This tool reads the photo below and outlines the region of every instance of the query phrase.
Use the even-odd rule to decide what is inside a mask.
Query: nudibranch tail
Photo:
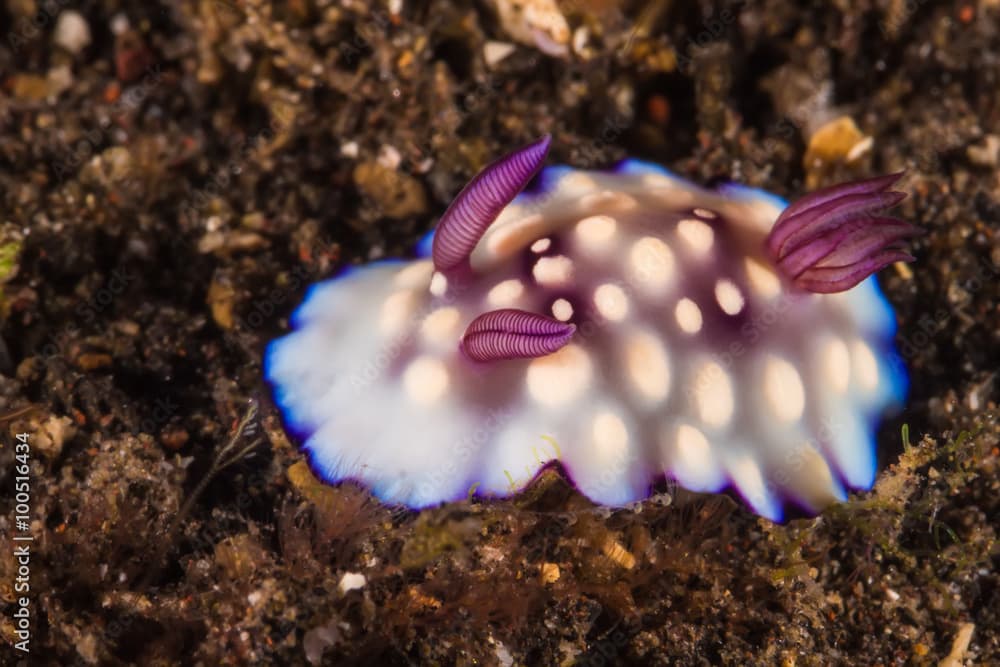
[[[546,135],[536,141],[501,158],[480,171],[464,188],[445,212],[438,224],[433,243],[432,256],[435,269],[443,273],[461,272],[463,267],[467,267],[469,256],[487,229],[511,201],[525,188],[541,167],[547,154],[551,140],[551,135]]]
[[[886,190],[903,175],[898,173],[865,180],[836,185],[808,195],[787,207],[778,218],[766,241],[766,247],[778,269],[795,287],[818,293],[832,293],[846,291],[892,262],[914,260],[899,243],[904,239],[921,233],[918,227],[896,218],[880,216],[879,212],[896,205],[906,197],[905,193]]]
[[[470,359],[480,362],[541,357],[555,352],[568,343],[576,329],[575,325],[534,313],[516,309],[502,309],[484,313],[471,322],[462,338],[462,349]]]

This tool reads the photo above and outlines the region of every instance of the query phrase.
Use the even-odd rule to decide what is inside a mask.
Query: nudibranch
[[[901,244],[919,229],[883,213],[906,195],[890,190],[900,174],[832,186],[787,205],[775,196],[739,185],[704,190],[655,165],[629,160],[606,172],[542,166],[551,140],[547,136],[489,165],[466,186],[419,248],[417,259],[374,262],[313,286],[290,319],[293,331],[269,344],[264,371],[288,430],[300,440],[316,474],[330,483],[354,479],[385,501],[420,508],[473,495],[506,497],[526,486],[543,466],[557,460],[578,490],[600,505],[620,506],[645,498],[664,475],[690,490],[715,492],[731,486],[761,515],[779,521],[788,501],[811,513],[845,497],[848,489],[870,489],[876,472],[874,427],[887,409],[903,403],[909,382],[894,350],[895,316],[872,275],[892,262],[913,260]]]

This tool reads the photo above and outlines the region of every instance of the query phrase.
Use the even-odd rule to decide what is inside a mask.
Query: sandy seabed
[[[683,665],[983,665],[1000,663],[998,396],[1000,385],[1000,9],[996,1],[836,3],[808,8],[783,0],[707,4],[576,0],[560,4],[569,28],[565,56],[546,54],[514,18],[502,26],[499,11],[519,2],[198,1],[145,2],[5,0],[0,18],[0,488],[29,477],[29,526],[19,526],[17,494],[0,499],[3,664],[148,665],[200,664]],[[879,279],[899,318],[898,349],[911,370],[911,400],[879,433],[880,472],[876,488],[820,515],[774,526],[727,496],[699,496],[661,485],[654,501],[616,512],[593,507],[552,470],[510,501],[455,503],[417,513],[384,506],[358,487],[320,485],[285,434],[260,378],[263,345],[281,332],[306,286],[345,264],[407,254],[469,177],[490,160],[547,131],[554,135],[551,162],[596,169],[628,156],[659,162],[696,182],[739,181],[789,198],[836,181],[905,169],[899,215],[928,230],[915,244],[916,263],[883,271]],[[20,608],[29,609],[29,655],[17,649]],[[16,554],[26,535],[32,536],[28,566]]]

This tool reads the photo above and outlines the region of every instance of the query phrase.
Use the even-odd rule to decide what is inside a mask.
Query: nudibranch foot
[[[907,375],[893,348],[895,315],[870,274],[889,261],[909,258],[899,243],[914,233],[911,225],[879,214],[903,196],[890,190],[898,175],[841,185],[806,196],[790,206],[770,194],[732,185],[716,191],[698,187],[661,168],[632,160],[609,172],[550,167],[540,171],[537,190],[521,191],[540,168],[550,141],[547,137],[489,166],[463,190],[415,261],[373,263],[311,288],[291,319],[293,331],[268,345],[264,370],[289,431],[299,437],[317,475],[329,482],[356,479],[385,501],[417,508],[468,497],[504,497],[523,489],[545,465],[556,460],[579,491],[598,504],[621,506],[644,498],[664,474],[690,490],[712,492],[733,488],[761,515],[779,520],[788,501],[812,513],[846,497],[847,490],[871,488],[876,470],[874,427],[887,409],[900,406],[907,392]]]

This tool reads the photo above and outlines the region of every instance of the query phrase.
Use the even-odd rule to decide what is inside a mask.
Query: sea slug
[[[579,490],[598,504],[617,506],[643,499],[664,474],[690,490],[715,492],[731,486],[761,515],[780,520],[787,500],[812,513],[846,497],[847,489],[870,489],[876,473],[874,428],[886,409],[902,404],[907,390],[906,370],[893,361],[894,314],[871,275],[891,262],[913,260],[900,244],[919,229],[883,213],[906,195],[889,190],[899,174],[838,185],[808,195],[790,205],[767,193],[735,185],[705,190],[654,165],[629,160],[606,172],[542,166],[551,140],[545,137],[489,165],[461,192],[412,260],[380,261],[313,286],[290,320],[293,331],[269,344],[264,372],[289,431],[300,440],[316,473],[329,482],[356,479],[383,500],[419,508],[468,496],[510,496],[556,459]]]

